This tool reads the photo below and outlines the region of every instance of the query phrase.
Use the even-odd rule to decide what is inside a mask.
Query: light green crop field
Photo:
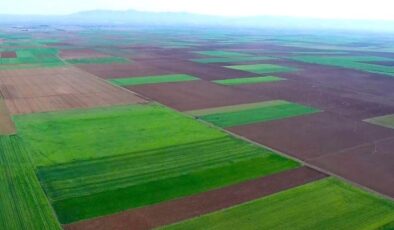
[[[394,114],[389,114],[391,115],[388,115],[377,117],[372,118],[364,120],[364,121],[377,125],[385,127],[394,129]]]
[[[357,70],[367,72],[385,75],[387,76],[394,77],[394,67],[368,63],[365,62],[384,61],[393,61],[393,59],[385,58],[381,57],[367,56],[298,56],[296,57],[292,57],[291,59],[298,61],[309,63],[333,66]]]
[[[108,81],[112,83],[113,84],[123,86],[143,85],[148,84],[170,83],[175,82],[180,82],[198,80],[200,79],[193,76],[185,74],[171,74],[169,75],[148,76],[138,77],[122,78],[112,79]]]
[[[71,59],[67,60],[68,63],[73,64],[105,64],[124,63],[128,63],[131,61],[127,59],[120,57],[101,57],[99,58],[87,58],[75,59]]]
[[[133,105],[96,108],[87,110],[81,109],[58,112],[42,113],[19,115],[13,117],[18,133],[33,149],[37,151],[33,157],[35,164],[39,166],[45,166],[66,163],[71,161],[91,159],[147,150],[212,139],[223,136],[222,132],[208,128],[190,118],[185,117],[162,106],[153,103],[148,105]]]
[[[251,84],[264,83],[280,81],[284,80],[286,79],[274,76],[260,76],[262,77],[257,77],[241,78],[237,78],[221,80],[218,80],[212,81],[218,84],[225,85],[236,85]]]
[[[34,229],[41,229],[46,230],[61,229],[51,208],[50,204],[45,195],[36,176],[35,171],[30,158],[30,153],[28,149],[20,138],[16,136],[0,136],[0,225],[0,229],[13,229],[17,230]]]
[[[246,56],[247,57],[240,56],[242,57],[223,57],[209,58],[205,58],[191,59],[191,61],[204,64],[213,63],[225,63],[244,62],[260,61],[267,60],[275,60],[276,58],[264,56],[250,56],[252,57]]]
[[[108,214],[193,194],[297,167],[299,163],[284,158],[268,150],[234,138],[219,130],[208,126],[157,104],[145,104],[60,112],[14,116],[19,134],[30,147],[38,152],[32,154],[33,160],[39,166],[38,175],[42,185],[50,199],[61,223],[67,223]]]
[[[242,65],[224,66],[231,69],[232,69],[250,72],[258,74],[276,73],[279,72],[291,72],[296,70],[297,69],[278,65],[270,64],[252,64],[250,65]]]
[[[201,55],[210,56],[219,57],[230,58],[239,57],[243,57],[252,56],[249,54],[245,53],[241,53],[237,52],[227,51],[214,50],[212,51],[199,51],[193,52]]]
[[[270,106],[263,105],[261,106],[257,105],[256,107],[252,108],[230,111],[232,112],[222,112],[210,114],[203,115],[198,117],[198,118],[224,128],[255,123],[259,122],[263,122],[281,119],[287,118],[320,112],[320,110],[298,104],[288,102],[286,103],[274,104]]]
[[[245,230],[252,229],[332,229],[384,229],[392,224],[394,220],[394,203],[388,200],[381,199],[354,187],[332,178],[327,178],[272,195],[230,208],[162,228],[170,230],[183,229],[214,229],[218,230],[237,229],[241,229]]]
[[[195,110],[187,111],[186,113],[193,116],[201,116],[205,115],[221,113],[225,113],[239,111],[251,109],[258,108],[268,107],[278,105],[288,104],[289,102],[282,100],[274,100],[270,101],[267,101],[252,103],[241,104],[235,105],[226,106],[210,108],[206,109]]]

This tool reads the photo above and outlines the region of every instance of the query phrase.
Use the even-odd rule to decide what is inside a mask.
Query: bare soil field
[[[58,55],[63,59],[74,59],[89,58],[93,58],[108,57],[109,55],[98,52],[94,50],[84,49],[71,49],[69,50],[61,50],[60,54]]]
[[[377,172],[374,176],[381,175],[378,177],[392,177],[393,170],[386,170],[392,163],[381,158],[372,156],[373,161],[365,161],[365,154],[355,153],[352,156],[352,161],[344,161],[343,164],[346,164],[347,169],[343,171],[336,161],[342,158],[342,152],[351,149],[356,149],[365,145],[373,145],[378,142],[394,137],[394,130],[372,125],[365,122],[352,120],[327,112],[310,115],[294,118],[257,124],[229,128],[230,131],[247,138],[308,162],[320,165],[324,164],[326,169],[335,174],[339,174],[345,178],[350,180],[354,177],[354,173],[358,171],[358,178],[357,182],[370,188],[389,196],[393,196],[392,189],[388,189],[386,180],[370,180],[371,176],[370,172]],[[363,164],[352,163],[364,160]],[[376,169],[378,164],[381,169],[380,171]],[[327,157],[330,161],[324,162]]]
[[[8,109],[3,99],[0,98],[0,135],[9,135],[14,134],[16,133],[16,129],[14,124],[9,114]]]
[[[110,105],[140,103],[146,101],[134,94],[113,86],[106,82],[94,76],[75,68],[69,67],[63,68],[36,69],[20,70],[4,70],[0,71],[0,91],[11,114],[18,114],[38,112],[53,111],[74,108],[85,108]]]
[[[16,52],[10,51],[8,52],[1,52],[0,55],[1,58],[15,58],[17,57]]]
[[[260,94],[254,94],[236,89],[218,85],[213,83],[201,80],[202,81],[196,81],[177,83],[169,83],[150,85],[126,87],[131,90],[175,109],[182,111],[192,110],[215,107],[262,101],[270,98]]]
[[[123,230],[130,229],[130,225],[136,230],[145,230],[173,223],[201,215],[229,207],[262,197],[317,180],[324,178],[327,175],[306,167],[290,170],[261,178],[211,191],[179,199],[140,209],[128,211],[113,215],[81,222],[64,226],[66,230],[87,230],[94,229],[98,230],[113,229]]]

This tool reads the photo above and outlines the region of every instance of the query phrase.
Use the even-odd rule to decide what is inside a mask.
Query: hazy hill
[[[272,28],[297,28],[308,29],[312,28],[327,29],[350,29],[361,30],[384,31],[389,31],[394,32],[394,21],[353,20],[339,20],[321,19],[301,18],[289,17],[267,16],[239,17],[225,17],[204,15],[185,13],[160,13],[144,12],[132,10],[122,11],[117,11],[97,10],[95,11],[89,11],[81,12],[69,15],[59,16],[46,16],[28,15],[24,16],[12,15],[0,15],[0,23],[35,23],[58,24],[70,24],[87,25],[92,24],[97,25],[120,24],[147,25],[188,25],[211,26],[232,26],[249,27]]]

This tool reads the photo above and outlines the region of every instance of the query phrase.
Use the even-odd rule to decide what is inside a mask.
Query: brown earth
[[[389,196],[394,197],[394,156],[393,152],[394,148],[394,137],[388,137],[390,138],[380,140],[346,149],[309,160],[308,163],[310,163],[326,170],[331,171],[350,180],[368,187],[376,189],[378,191],[382,191]]]
[[[79,68],[105,79],[125,77],[144,76],[167,74],[188,74],[202,79],[209,80],[225,79],[232,78],[257,76],[257,74],[250,73],[242,71],[233,70],[219,66],[195,63],[191,61],[175,59],[133,59],[133,63],[129,64],[116,64],[78,65]]]
[[[169,83],[149,85],[133,86],[125,87],[131,90],[163,104],[178,110],[183,111],[200,109],[247,103],[262,101],[269,99],[268,97],[260,94],[255,94],[228,87],[222,86],[202,80],[198,81],[181,82],[177,83]]]
[[[9,114],[8,109],[3,99],[0,98],[0,135],[11,135],[16,133],[16,129],[14,124]]]
[[[95,75],[100,77],[104,79],[119,78],[125,77],[144,76],[158,75],[167,74],[174,74],[176,73],[159,68],[153,66],[148,63],[140,62],[134,62],[129,64],[96,64],[82,65],[78,65],[78,68]]]
[[[0,57],[3,58],[16,58],[17,56],[16,52],[12,51],[8,51],[10,52],[1,52]]]
[[[52,111],[75,108],[86,108],[111,105],[139,103],[145,102],[145,100],[132,93],[112,85],[92,75],[75,68],[68,67],[62,68],[53,68],[10,70],[0,70],[0,91],[11,114],[21,114],[28,113]]]
[[[74,59],[89,58],[93,58],[108,57],[109,55],[98,52],[94,50],[84,49],[68,49],[66,50],[61,50],[59,54],[59,57],[63,59]]]
[[[349,149],[357,148],[366,145],[373,144],[387,139],[394,138],[394,130],[373,125],[367,123],[362,121],[353,120],[328,112],[320,113],[287,119],[229,128],[230,131],[294,157],[309,162],[313,165],[322,165],[322,161],[326,164],[324,168],[331,172],[342,176],[347,179],[352,180],[354,173],[358,172],[357,182],[374,190],[393,197],[392,190],[386,190],[388,181],[379,179],[383,177],[389,177],[394,178],[394,170],[383,170],[377,171],[375,168],[377,164],[386,169],[392,167],[392,161],[386,161],[380,158],[376,158],[372,161],[365,161],[361,167],[358,163],[353,164],[352,162],[362,161],[366,158],[361,154],[354,153],[352,156],[353,161],[346,162],[347,171],[339,171],[337,161],[339,158],[325,162],[326,157],[334,157],[336,152],[338,157],[341,156],[340,152]],[[371,180],[372,175],[369,171],[378,173],[373,174],[374,179]],[[315,159],[320,159],[319,164],[315,164]]]
[[[63,227],[67,230],[107,230],[111,229],[124,230],[128,229],[139,230],[151,229],[157,227],[173,223],[233,206],[239,204],[266,196],[320,179],[326,177],[326,175],[312,169],[305,167],[291,170],[230,186],[175,200],[143,208],[127,211],[113,215],[66,225]]]

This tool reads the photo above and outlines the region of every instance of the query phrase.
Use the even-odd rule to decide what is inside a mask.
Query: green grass
[[[169,75],[148,76],[140,77],[120,78],[108,80],[113,84],[123,86],[143,85],[148,84],[155,84],[164,83],[179,82],[196,80],[200,79],[193,76],[185,74],[171,74]]]
[[[201,116],[210,114],[225,113],[237,111],[246,110],[256,108],[260,108],[273,106],[278,105],[289,104],[289,102],[282,100],[274,100],[270,101],[266,101],[253,103],[240,104],[236,105],[225,106],[212,108],[196,110],[189,111],[185,112],[193,116]]]
[[[51,200],[61,222],[68,223],[80,220],[104,215],[153,204],[172,199],[197,193],[251,179],[298,167],[298,163],[283,158],[269,151],[233,138],[228,136],[216,139],[128,154],[111,158],[106,158],[39,169],[39,176],[45,189]]]
[[[394,114],[389,114],[391,115],[388,115],[366,119],[365,121],[373,124],[385,127],[394,129]]]
[[[193,52],[202,55],[208,56],[221,57],[227,58],[242,57],[247,57],[252,55],[245,53],[234,52],[228,51],[224,51],[217,50],[213,51],[201,51]]]
[[[250,65],[240,65],[226,66],[227,68],[244,71],[250,72],[258,74],[276,73],[279,72],[291,72],[296,70],[297,69],[278,65],[270,64],[252,64]]]
[[[255,123],[259,122],[263,122],[281,119],[298,116],[319,112],[319,110],[309,107],[298,104],[287,102],[289,103],[282,103],[278,105],[274,105],[268,106],[264,105],[251,108],[236,110],[229,112],[222,112],[210,114],[203,115],[198,117],[198,118],[224,128]]]
[[[162,228],[171,230],[182,229],[214,229],[218,230],[237,229],[301,229],[377,229],[381,227],[389,226],[394,220],[394,206],[393,202],[376,197],[333,178],[329,178],[301,186],[266,197],[233,207]]]
[[[121,106],[81,110],[21,115],[14,117],[18,132],[30,149],[37,151],[32,156],[35,164],[39,165],[38,174],[42,185],[50,199],[61,223],[67,223],[108,214],[193,194],[298,167],[298,163],[284,158],[268,150],[234,138],[223,132],[159,105],[153,104]]]
[[[224,63],[243,62],[259,61],[268,60],[273,60],[277,58],[262,56],[258,56],[248,57],[250,56],[245,57],[241,56],[242,57],[221,57],[209,58],[205,58],[191,59],[191,61],[204,64],[213,63]]]
[[[394,67],[380,65],[368,63],[364,62],[385,61],[393,61],[393,59],[383,58],[384,57],[364,56],[299,56],[295,57],[290,58],[297,61],[309,63],[324,65],[340,67],[344,68],[353,69],[366,72],[374,73],[394,77]]]
[[[259,77],[255,77],[243,78],[239,78],[220,80],[218,80],[212,81],[218,84],[225,85],[235,85],[252,84],[263,83],[281,81],[286,79],[274,76],[263,76]]]
[[[0,213],[0,229],[18,229],[22,230],[29,229],[45,229],[50,230],[57,229],[61,229],[46,197],[35,174],[35,170],[31,162],[29,149],[27,148],[18,136],[0,136]]]
[[[60,112],[41,113],[13,116],[19,135],[37,152],[32,158],[38,166],[45,166],[64,163],[77,160],[84,160],[160,148],[223,137],[223,133],[215,129],[208,128],[191,118],[186,117],[162,106],[153,103],[148,105],[133,105],[88,109],[72,110]]]
[[[73,64],[105,64],[124,63],[128,63],[130,62],[128,59],[120,57],[101,57],[99,58],[87,58],[75,59],[71,59],[67,60],[68,63]]]

